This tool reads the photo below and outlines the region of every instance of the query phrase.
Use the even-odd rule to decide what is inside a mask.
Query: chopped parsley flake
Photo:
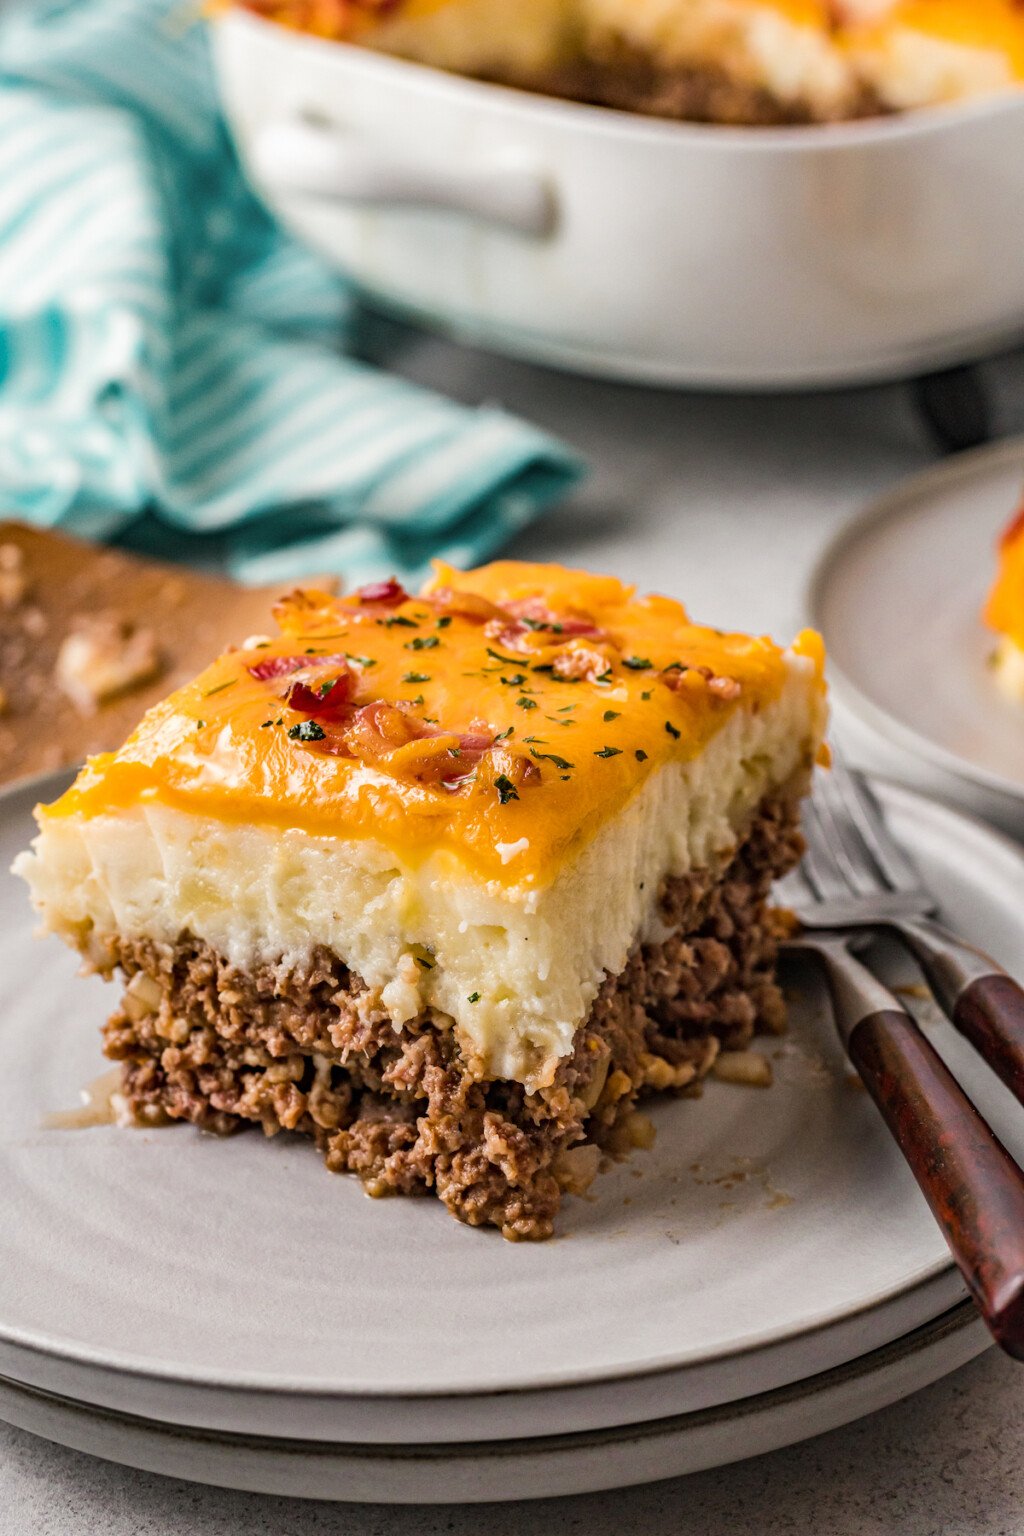
[[[620,717],[620,712],[610,710],[606,710],[603,715],[603,719],[606,724]]]
[[[475,991],[467,996],[467,1001],[474,1004],[480,1001],[480,993]]]
[[[561,707],[557,711],[558,714],[562,714],[572,712],[578,707],[576,703],[572,703]]]
[[[428,959],[422,956],[416,956],[417,963],[422,967],[428,970],[431,970],[435,968],[435,962]]]
[[[512,800],[518,800],[519,796],[516,787],[506,775],[501,774],[494,781],[494,786],[498,793],[500,803],[505,806]]]
[[[536,709],[538,706],[535,700],[524,696],[517,699],[517,707],[524,709]]]
[[[514,734],[514,727],[510,726],[505,731],[498,734],[494,737],[494,741],[496,742],[508,739]]]
[[[411,628],[417,628],[418,626],[414,620],[404,615],[394,615],[378,621],[388,628],[397,626]]]
[[[637,671],[642,671],[651,669],[653,664],[650,659],[634,656],[623,658],[623,665],[632,670]]]
[[[201,719],[196,721],[197,729],[201,729],[205,728],[206,721]],[[271,724],[273,722],[266,722],[267,724]]]
[[[553,663],[544,663],[531,666],[531,671],[538,673],[554,673],[554,668]],[[576,679],[563,679],[563,681],[573,681]]]
[[[645,762],[648,758],[648,754],[642,749],[637,749],[634,754],[637,762]]]
[[[572,769],[574,764],[557,755],[548,753],[539,753],[531,748],[531,756],[538,761],[550,761],[557,769],[565,771]]]
[[[417,651],[437,648],[440,642],[437,636],[417,636],[410,641],[405,643],[405,648],[411,649]]]
[[[206,691],[202,696],[205,698],[215,695],[235,685],[238,679],[230,679]]]
[[[609,758],[617,755],[621,755],[621,749],[607,745],[602,748],[593,754],[602,758]]]
[[[402,676],[402,682],[406,684],[417,684],[426,682],[431,680],[430,675],[414,672],[410,672]]]
[[[651,699],[652,695],[651,691],[645,691],[641,693],[641,699],[644,701],[648,701]]]
[[[665,725],[665,730],[672,738],[678,740],[682,733],[670,722],[666,720]]]
[[[436,629],[444,629],[450,626],[452,622],[452,616],[449,615],[438,618],[436,625]]]
[[[457,758],[461,756],[461,748],[454,746],[446,749],[449,756],[453,758]]]
[[[486,654],[494,660],[504,665],[518,665],[521,658],[514,658],[503,655],[490,647],[486,647]]]
[[[326,734],[322,727],[314,720],[306,720],[290,727],[287,733],[290,739],[306,742],[323,740]]]
[[[368,669],[377,665],[376,659],[345,652],[344,654],[347,660],[364,669]]]
[[[526,674],[520,672],[509,676],[503,676],[499,679],[503,685],[514,687],[521,687],[526,681]]]

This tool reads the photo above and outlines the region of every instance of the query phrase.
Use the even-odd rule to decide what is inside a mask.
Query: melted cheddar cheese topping
[[[302,829],[313,834],[377,838],[411,865],[444,848],[485,878],[510,882],[506,849],[516,847],[515,882],[546,880],[666,762],[693,759],[737,710],[755,714],[778,697],[793,665],[809,667],[823,692],[823,649],[818,635],[804,632],[788,654],[771,642],[693,624],[679,603],[663,596],[638,597],[618,580],[557,567],[501,562],[467,574],[442,567],[418,599],[385,582],[338,600],[317,592],[297,592],[277,606],[280,634],[223,654],[207,671],[150,711],[120,751],[92,758],[71,788],[42,817],[97,816],[154,801],[228,821]]]
[[[1018,649],[1024,651],[1024,506],[1004,532],[1000,541],[998,572],[984,611],[984,620],[991,629],[1010,640]]]

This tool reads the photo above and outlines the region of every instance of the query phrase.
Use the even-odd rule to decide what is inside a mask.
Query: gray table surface
[[[518,541],[511,554],[602,568],[683,598],[696,618],[788,637],[803,622],[802,583],[825,542],[866,500],[937,456],[906,388],[896,386],[823,395],[765,398],[679,394],[576,380],[397,331],[384,343],[387,362],[405,375],[470,402],[500,402],[576,444],[595,466],[587,485]],[[960,1536],[1024,1536],[1024,1372],[993,1352],[904,1403],[811,1442],[718,1471],[634,1490],[534,1504],[458,1508],[327,1506],[196,1487],[103,1463],[0,1425],[0,1536],[320,1536],[427,1536],[436,1533],[609,1533],[724,1533],[747,1529],[763,1536],[867,1536],[873,1532],[955,1533]],[[1024,357],[991,362],[985,370],[999,433],[1024,430]]]

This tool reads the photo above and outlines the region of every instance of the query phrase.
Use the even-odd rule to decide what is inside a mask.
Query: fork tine
[[[896,890],[923,889],[921,876],[909,855],[904,851],[890,832],[872,789],[864,776],[848,768],[839,756],[835,756],[833,771],[835,791],[843,800],[847,812],[889,886]]]
[[[834,796],[829,775],[823,774],[819,778],[814,791],[814,807],[831,856],[842,874],[850,893],[863,896],[875,895],[885,887],[866,850],[854,830],[850,828],[844,805]]]
[[[834,770],[821,775],[815,789],[816,808],[823,824],[828,830],[830,844],[842,866],[851,890],[857,895],[871,896],[887,890],[887,882],[869,847],[852,818],[840,783]]]
[[[805,835],[806,849],[800,866],[817,899],[823,901],[846,898],[851,894],[851,888],[834,854],[832,843],[813,796],[803,806],[803,827]]]

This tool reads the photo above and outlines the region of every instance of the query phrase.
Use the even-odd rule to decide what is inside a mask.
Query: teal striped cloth
[[[271,581],[329,569],[355,580],[389,571],[414,578],[434,555],[463,566],[485,558],[565,491],[581,469],[575,458],[546,434],[495,409],[467,409],[344,356],[353,321],[353,299],[343,280],[278,227],[245,185],[218,110],[204,27],[174,0],[0,0],[0,507],[5,513],[90,536],[188,552],[213,546],[241,579]]]

